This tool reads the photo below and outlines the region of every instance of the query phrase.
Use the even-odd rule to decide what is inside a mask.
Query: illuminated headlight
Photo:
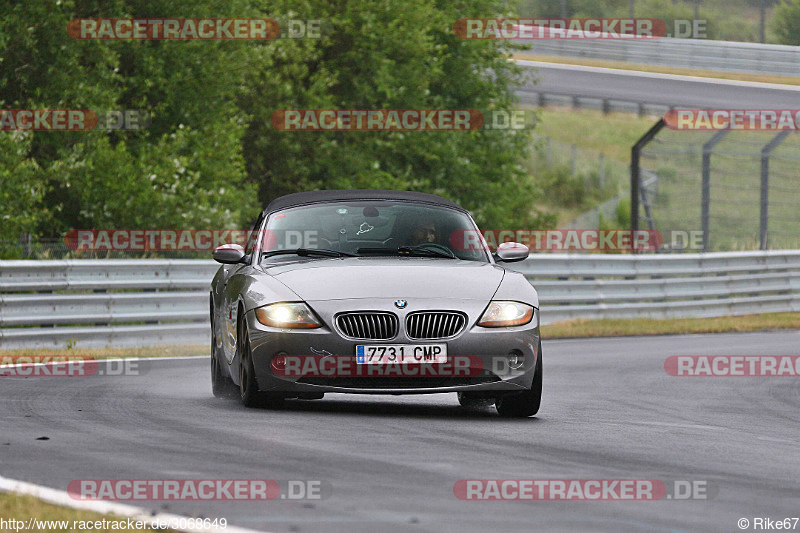
[[[306,304],[300,303],[279,303],[262,307],[256,309],[256,317],[262,324],[273,327],[280,328],[288,328],[311,329],[323,326]]]
[[[529,305],[518,302],[510,301],[492,301],[486,310],[478,323],[479,326],[486,327],[504,327],[524,325],[530,322],[533,318],[535,312],[535,308]]]

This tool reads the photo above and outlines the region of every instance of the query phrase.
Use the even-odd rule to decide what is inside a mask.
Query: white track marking
[[[70,497],[67,492],[43,486],[7,478],[0,476],[0,492],[6,492],[32,496],[51,504],[103,514],[111,514],[149,523],[154,521],[167,522],[189,518],[193,518],[169,513],[154,513],[149,510],[126,504],[104,501],[92,501],[76,500]],[[258,531],[229,525],[224,528],[218,527],[187,529],[175,529],[179,531],[190,533],[264,533]]]

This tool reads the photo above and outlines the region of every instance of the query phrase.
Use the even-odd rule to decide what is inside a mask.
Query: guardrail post
[[[631,164],[630,168],[631,180],[631,230],[635,232],[639,226],[639,207],[640,185],[640,153],[643,147],[651,141],[665,125],[664,119],[662,117],[657,123],[648,130],[634,145],[631,150]]]
[[[789,134],[790,130],[784,130],[779,133],[764,146],[761,152],[761,157],[760,212],[760,249],[767,250],[768,226],[768,201],[769,169],[769,157],[771,153]]]
[[[701,225],[703,244],[703,251],[707,252],[709,248],[709,227],[710,205],[710,166],[713,149],[729,132],[729,130],[723,130],[718,132],[708,141],[703,146],[702,173],[702,190],[701,213]]]

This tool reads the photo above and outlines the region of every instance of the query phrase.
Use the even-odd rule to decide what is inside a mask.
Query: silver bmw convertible
[[[539,412],[542,389],[542,361],[537,292],[522,275],[502,265],[527,258],[529,251],[523,244],[504,243],[491,253],[469,212],[454,202],[432,194],[384,190],[330,190],[290,194],[272,201],[259,217],[245,245],[230,244],[217,247],[212,256],[222,265],[211,283],[211,377],[214,396],[236,394],[245,406],[279,407],[285,399],[321,399],[325,393],[396,394],[457,393],[459,404],[471,408],[494,405],[501,416],[526,418]]]

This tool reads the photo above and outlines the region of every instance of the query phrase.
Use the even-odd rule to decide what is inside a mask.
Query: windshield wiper
[[[358,257],[358,254],[327,249],[294,248],[296,249],[291,249],[275,250],[266,252],[262,252],[262,258],[270,257],[278,255],[284,255],[295,254],[303,257],[315,255],[329,257]]]
[[[370,254],[399,255],[404,256],[409,255],[418,256],[439,257],[451,259],[457,259],[455,255],[451,252],[449,253],[445,251],[431,248],[415,246],[402,246],[398,248],[360,248],[357,250],[359,254]]]

